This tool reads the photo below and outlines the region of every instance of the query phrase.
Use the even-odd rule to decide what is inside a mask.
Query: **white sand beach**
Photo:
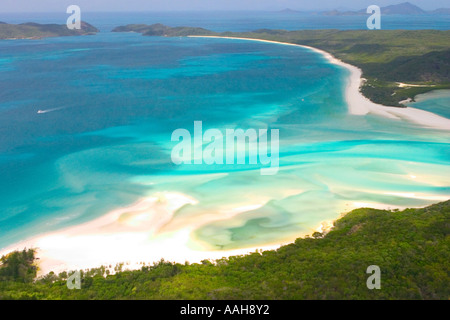
[[[26,248],[37,248],[36,256],[39,260],[39,267],[38,276],[42,276],[52,271],[56,273],[68,270],[78,270],[111,265],[112,273],[117,263],[125,263],[124,269],[138,269],[142,267],[142,263],[151,264],[162,259],[180,263],[198,263],[205,259],[217,259],[254,252],[258,249],[269,250],[275,249],[283,244],[277,244],[236,250],[220,251],[209,251],[191,243],[191,232],[203,224],[214,221],[214,215],[201,221],[189,221],[184,227],[161,231],[170,221],[174,213],[184,205],[195,204],[196,200],[183,194],[166,192],[156,194],[142,200],[131,206],[115,210],[95,220],[79,225],[37,236],[15,244],[6,248],[0,252],[0,256],[16,250],[22,250]],[[248,207],[236,208],[226,214],[235,215],[256,207]]]
[[[346,99],[350,113],[354,115],[365,115],[372,114],[389,118],[411,122],[419,125],[425,127],[442,130],[450,130],[450,119],[445,118],[430,112],[410,107],[403,108],[389,107],[374,103],[360,93],[360,87],[362,83],[362,71],[357,67],[343,62],[325,51],[313,47],[282,42],[249,38],[232,37],[210,36],[188,36],[198,38],[215,38],[241,40],[255,41],[268,43],[272,43],[307,48],[321,54],[332,63],[344,67],[350,71],[350,75],[345,94]]]
[[[114,273],[115,266],[120,263],[124,263],[123,269],[132,270],[140,269],[145,264],[150,265],[161,260],[182,263],[199,263],[204,259],[212,261],[226,257],[242,255],[253,253],[259,250],[273,250],[292,242],[293,238],[287,238],[278,242],[261,246],[232,250],[209,250],[193,242],[192,232],[205,224],[257,208],[262,205],[251,205],[232,209],[217,215],[202,216],[200,220],[187,218],[173,226],[169,226],[175,212],[186,205],[196,205],[196,200],[184,194],[164,192],[143,199],[131,206],[117,209],[91,221],[54,232],[43,234],[20,242],[3,249],[0,253],[0,257],[10,252],[27,248],[35,248],[38,261],[38,277],[45,275],[52,271],[57,274],[63,271],[82,270],[104,266]],[[367,203],[349,202],[346,207],[348,211],[358,208],[367,207],[382,209],[390,209],[391,205],[373,202]],[[296,238],[317,232],[326,233],[332,228],[334,220],[325,220],[304,234],[298,234]],[[407,197],[426,197],[426,195],[408,195]],[[403,210],[407,207],[396,207]],[[439,197],[440,201],[447,199]]]

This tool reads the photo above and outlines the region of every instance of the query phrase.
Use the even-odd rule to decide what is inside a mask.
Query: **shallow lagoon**
[[[260,246],[291,241],[297,237],[314,232],[323,222],[336,219],[340,214],[361,206],[400,208],[412,206],[423,206],[450,198],[450,135],[448,131],[432,130],[408,123],[371,116],[350,116],[343,97],[348,71],[329,63],[320,55],[303,48],[235,40],[143,37],[136,34],[100,34],[92,37],[60,38],[32,41],[5,41],[0,43],[0,169],[2,173],[0,184],[0,248],[31,236],[88,221],[121,207],[129,206],[140,199],[163,193],[180,193],[196,200],[176,210],[168,221],[157,230],[160,235],[168,235],[178,229],[190,229],[189,246],[197,250],[221,250]],[[280,169],[275,176],[261,176],[259,165],[174,165],[169,155],[175,143],[170,140],[172,131],[181,127],[191,131],[195,120],[202,120],[204,128],[280,129]]]

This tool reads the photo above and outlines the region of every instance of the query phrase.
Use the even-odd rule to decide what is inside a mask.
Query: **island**
[[[202,35],[217,35],[217,33],[203,28],[193,27],[171,27],[158,23],[150,25],[142,24],[132,24],[124,26],[120,26],[113,29],[112,32],[131,32],[140,33],[146,36],[168,36],[172,37],[177,36]]]
[[[2,40],[9,39],[7,40],[24,39],[38,39],[50,37],[75,36],[96,34],[99,30],[87,22],[81,21],[81,29],[68,29],[65,24],[60,25],[58,24],[40,24],[31,22],[19,24],[9,24],[4,22],[0,22],[0,39]]]
[[[136,32],[148,36],[178,37],[183,36],[209,36],[257,39],[304,45],[320,49],[330,53],[338,59],[361,69],[364,81],[360,89],[363,95],[375,103],[386,106],[403,107],[406,101],[413,101],[416,95],[439,89],[450,89],[450,49],[448,41],[450,37],[450,30],[441,31],[437,30],[305,30],[293,31],[262,29],[251,32],[223,32],[219,33],[201,28],[185,27],[170,27],[160,24],[144,25],[143,23],[116,27],[112,32]]]

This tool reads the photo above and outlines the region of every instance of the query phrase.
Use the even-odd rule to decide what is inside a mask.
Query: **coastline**
[[[336,58],[328,52],[314,47],[309,46],[276,41],[252,38],[213,36],[186,36],[193,38],[207,38],[228,39],[254,41],[268,43],[287,45],[306,48],[315,52],[319,53],[323,56],[331,63],[346,68],[350,73],[346,89],[345,96],[348,106],[350,114],[363,116],[370,114],[376,115],[391,119],[407,121],[428,128],[443,130],[450,130],[450,119],[445,118],[430,112],[410,107],[401,108],[397,107],[389,107],[374,103],[364,96],[359,90],[363,80],[362,75],[362,70],[357,67],[344,62]]]
[[[195,204],[196,200],[184,194],[164,192],[144,198],[130,206],[113,210],[98,218],[79,225],[72,226],[56,231],[42,234],[16,243],[5,248],[0,251],[0,257],[14,251],[19,251],[32,248],[36,249],[36,257],[39,261],[38,266],[38,277],[47,274],[52,271],[57,274],[63,271],[97,268],[105,265],[113,274],[115,265],[125,263],[125,269],[133,270],[142,268],[142,263],[149,264],[163,260],[180,263],[199,263],[203,260],[217,260],[225,257],[241,255],[252,253],[258,250],[274,250],[291,241],[248,248],[229,250],[210,250],[191,243],[191,233],[196,227],[214,220],[194,221],[184,227],[173,230],[164,230],[176,211],[186,205]],[[309,235],[318,230],[324,231],[329,227],[329,223],[323,223],[316,229],[311,229]],[[237,214],[250,208],[245,207],[234,210],[231,214]]]
[[[172,193],[163,193],[142,199],[129,207],[117,209],[89,222],[33,237],[7,247],[0,252],[0,256],[12,251],[27,248],[38,248],[37,255],[39,259],[39,276],[52,271],[56,273],[67,270],[94,268],[103,265],[112,265],[112,269],[118,263],[128,263],[126,269],[137,269],[142,266],[141,261],[148,263],[156,262],[163,258],[170,261],[182,263],[186,261],[193,263],[200,262],[205,259],[219,259],[225,257],[251,253],[258,249],[273,250],[292,241],[249,248],[223,251],[198,250],[190,242],[190,235],[195,224],[179,229],[160,234],[159,231],[164,228],[177,210],[186,205],[195,204],[196,200],[184,194]],[[443,130],[450,130],[450,120],[426,111],[413,108],[396,108],[375,104],[363,96],[359,90],[362,72],[359,68],[340,61],[327,52],[313,47],[288,43],[257,39],[213,36],[189,36],[191,37],[232,39],[264,42],[295,46],[307,48],[321,54],[332,63],[343,67],[350,71],[350,75],[345,94],[350,114],[361,115],[373,114],[397,120],[409,121],[425,127]],[[314,231],[325,232],[332,226],[332,221],[322,222],[317,228],[297,237],[301,237]],[[203,224],[210,221],[202,221],[197,224]],[[387,208],[380,204],[378,208]],[[376,204],[368,204],[374,208]]]
[[[214,261],[219,259],[250,254],[260,251],[275,250],[285,245],[291,244],[298,238],[302,238],[315,232],[326,234],[331,230],[335,221],[341,218],[349,212],[358,208],[368,207],[381,210],[390,210],[392,205],[380,203],[356,202],[347,204],[346,212],[341,212],[335,219],[323,221],[302,234],[279,240],[275,243],[269,243],[259,246],[228,250],[210,250],[192,242],[191,232],[200,226],[215,220],[212,216],[200,221],[184,220],[187,224],[181,228],[167,228],[175,212],[186,205],[197,204],[196,200],[182,193],[162,192],[142,199],[130,206],[116,209],[105,214],[93,220],[56,231],[41,234],[16,243],[0,250],[0,257],[14,251],[21,251],[25,249],[36,249],[35,256],[38,261],[38,268],[37,277],[43,276],[52,271],[56,274],[64,271],[93,269],[103,266],[113,274],[117,265],[123,265],[123,270],[138,270],[144,265],[150,265],[163,259],[175,263],[200,263],[204,260]],[[256,205],[237,208],[224,214],[228,217],[261,206]],[[397,209],[406,210],[407,206],[396,206]],[[441,201],[445,198],[436,198],[435,201]]]
[[[354,209],[366,207],[382,210],[390,210],[392,205],[380,203],[356,202],[348,203],[345,212],[341,212],[335,219],[323,221],[302,234],[279,240],[275,243],[268,243],[263,245],[230,250],[211,250],[193,242],[192,231],[201,226],[220,218],[210,215],[200,221],[184,220],[181,228],[167,227],[171,221],[176,211],[187,205],[195,205],[197,201],[185,194],[172,192],[161,192],[142,199],[128,207],[122,207],[109,212],[93,220],[56,231],[41,234],[24,240],[4,248],[0,252],[0,257],[14,251],[19,251],[32,248],[36,250],[35,256],[39,260],[37,277],[41,277],[52,271],[57,274],[64,271],[77,270],[85,270],[104,266],[114,275],[116,265],[123,264],[125,270],[138,270],[144,265],[149,265],[162,260],[178,263],[200,263],[204,260],[212,261],[233,256],[246,255],[260,251],[275,250],[294,241],[317,232],[327,234],[331,229],[335,221]],[[251,209],[255,209],[262,205],[255,205],[236,208],[223,214],[229,217]],[[406,210],[406,206],[396,206],[397,209]],[[436,198],[436,202],[447,198]],[[413,198],[417,195],[405,195]]]

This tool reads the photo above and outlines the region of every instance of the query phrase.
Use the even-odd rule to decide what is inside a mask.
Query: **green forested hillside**
[[[333,230],[324,236],[317,233],[274,251],[259,252],[248,255],[219,260],[214,264],[206,260],[201,264],[176,264],[162,261],[152,266],[144,266],[138,271],[122,271],[108,276],[105,267],[84,272],[80,290],[69,290],[66,286],[67,273],[58,275],[51,274],[32,283],[27,272],[17,270],[35,270],[31,267],[22,267],[30,262],[27,254],[16,253],[15,258],[3,256],[0,271],[0,299],[7,299],[441,299],[446,300],[450,298],[450,201],[420,209],[408,209],[400,212],[369,209],[359,209],[352,211],[336,222]],[[367,277],[366,270],[369,265],[378,265],[381,270],[381,289],[369,290],[366,285]]]
[[[426,30],[311,30],[294,31],[273,30],[260,30],[250,33],[227,33],[228,35],[273,40],[313,46],[329,52],[343,61],[359,67],[363,72],[363,77],[367,79],[361,90],[364,95],[374,102],[389,106],[402,106],[399,102],[409,98],[414,99],[415,95],[437,89],[450,88],[450,65],[449,61],[450,47],[450,31]],[[399,87],[398,82],[416,85],[423,85],[423,87]]]

